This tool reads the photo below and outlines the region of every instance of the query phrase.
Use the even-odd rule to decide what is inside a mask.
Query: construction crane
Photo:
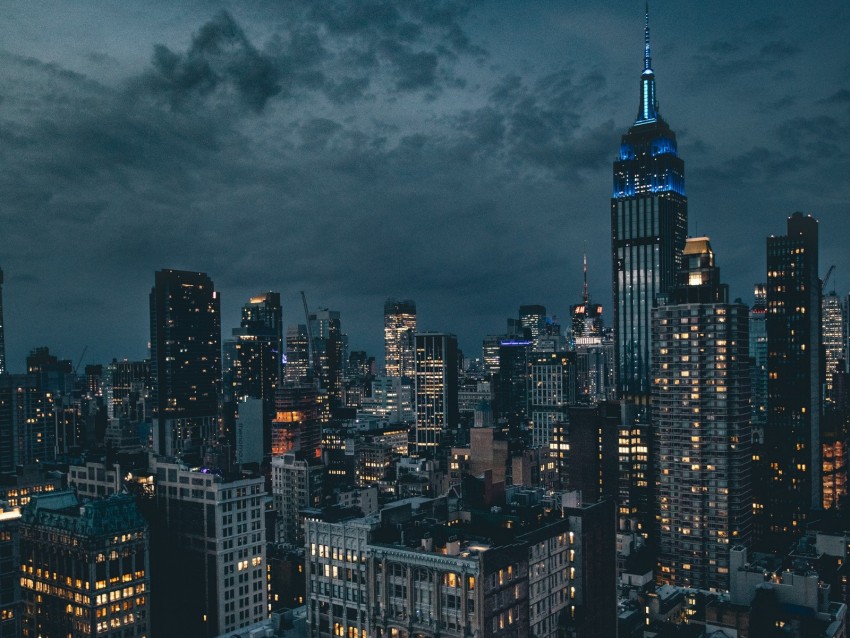
[[[77,363],[74,369],[74,375],[76,376],[78,370],[81,364],[87,350],[88,346],[86,345],[83,350]]]
[[[307,332],[308,346],[308,372],[310,375],[314,374],[314,361],[313,344],[311,327],[310,323],[308,307],[304,290],[300,292],[302,300],[305,318]]]
[[[827,284],[835,268],[834,264],[829,267],[826,275],[822,281],[821,286],[821,292],[823,293],[826,289]]]

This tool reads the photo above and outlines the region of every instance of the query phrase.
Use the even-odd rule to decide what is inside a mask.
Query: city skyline
[[[6,139],[0,201],[7,228],[0,243],[9,370],[20,370],[28,350],[41,344],[74,361],[88,345],[83,363],[145,357],[148,289],[152,272],[166,267],[208,272],[222,294],[222,330],[237,327],[240,307],[257,290],[281,290],[284,325],[304,322],[297,291],[305,290],[311,307],[339,309],[353,348],[382,356],[382,302],[389,296],[416,299],[421,329],[454,332],[466,356],[478,356],[483,335],[497,332],[520,304],[541,303],[567,323],[570,306],[581,299],[583,244],[602,247],[588,254],[590,289],[611,320],[608,210],[611,161],[624,125],[634,118],[642,56],[641,3],[618,3],[612,8],[556,7],[534,3],[521,13],[506,2],[482,9],[447,3],[443,13],[378,3],[367,13],[332,4],[322,13],[296,4],[288,17],[273,5],[233,6],[223,3],[142,9],[140,4],[101,11],[83,3],[64,13],[47,4],[10,6],[0,76],[0,126]],[[829,2],[816,15],[796,6],[652,4],[653,60],[662,112],[678,132],[680,154],[687,159],[690,235],[708,234],[723,259],[731,296],[751,303],[752,283],[764,280],[764,237],[797,209],[816,216],[823,230],[821,272],[836,263],[833,284],[841,295],[850,284],[850,266],[834,238],[848,231],[841,191],[847,155],[834,141],[848,130],[848,7]],[[432,251],[433,227],[444,230],[440,251]]]

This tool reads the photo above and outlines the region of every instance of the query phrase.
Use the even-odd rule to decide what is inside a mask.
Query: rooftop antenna
[[[648,2],[646,2],[645,13],[645,63],[644,70],[648,70],[651,69],[650,40],[649,13]]]

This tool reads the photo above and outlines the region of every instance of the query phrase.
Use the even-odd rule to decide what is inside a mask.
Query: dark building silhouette
[[[649,23],[646,15],[644,68],[640,80],[640,103],[636,121],[622,138],[618,159],[613,163],[613,195],[611,201],[611,217],[617,390],[621,397],[645,401],[650,395],[650,356],[652,308],[656,305],[658,295],[666,293],[674,284],[687,232],[687,201],[684,185],[684,162],[678,155],[675,134],[659,113],[654,73],[651,67]]]
[[[309,314],[309,332],[312,342],[313,367],[321,388],[327,391],[332,407],[344,405],[343,396],[344,390],[343,379],[345,359],[345,336],[342,332],[341,325],[341,317],[339,311],[332,311],[325,308]]]
[[[274,413],[275,391],[281,382],[283,349],[282,312],[279,293],[268,292],[253,297],[243,306],[240,326],[232,331],[233,338],[225,342],[224,349],[223,393],[227,411],[225,418],[225,429],[233,442],[233,429],[229,418],[236,412],[236,402],[245,397],[263,400],[262,435],[264,453],[269,454],[271,450],[271,423]]]
[[[172,456],[182,452],[197,451],[216,436],[221,362],[220,299],[211,280],[205,273],[170,270],[157,271],[150,297],[152,416],[154,421],[154,451],[160,454]]]
[[[614,499],[618,498],[619,482],[618,441],[621,420],[620,405],[616,402],[601,402],[595,406],[574,406],[569,408],[569,425],[566,429],[566,442],[568,446],[567,461],[564,465],[563,483],[566,489],[580,491],[584,503],[594,503],[606,498]]]
[[[701,589],[722,590],[729,589],[730,545],[748,546],[752,529],[752,470],[750,387],[750,362],[748,356],[749,309],[743,303],[728,303],[728,286],[720,282],[720,275],[708,237],[688,238],[683,255],[683,266],[668,299],[653,311],[653,363],[652,422],[657,434],[656,482],[657,488],[656,504],[660,571],[655,577],[662,583]]]
[[[820,509],[822,498],[820,427],[822,357],[820,340],[821,288],[818,273],[818,221],[811,216],[796,212],[787,219],[787,235],[767,237],[767,266],[768,414],[764,437],[764,457],[767,473],[756,511],[764,514],[764,527],[758,526],[769,546],[784,548],[803,531],[813,509]]]
[[[533,342],[531,339],[504,339],[500,342],[499,353],[499,367],[498,382],[496,386],[496,417],[507,419],[510,424],[516,425],[528,418],[529,388],[531,381],[531,374]]]
[[[5,335],[5,326],[3,308],[3,290],[4,278],[2,269],[0,269],[0,374],[8,373],[6,362]]]

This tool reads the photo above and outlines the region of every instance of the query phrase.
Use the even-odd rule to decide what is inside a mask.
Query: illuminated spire
[[[648,5],[648,1],[646,5],[645,22],[645,42],[644,67],[641,77],[641,93],[639,110],[636,122],[650,122],[655,121],[658,117],[658,106],[655,93],[655,80],[654,73],[651,67],[649,18]]]
[[[589,301],[589,296],[587,278],[587,259],[585,251],[583,262],[583,274],[584,278],[583,289],[583,302],[586,306]]]

